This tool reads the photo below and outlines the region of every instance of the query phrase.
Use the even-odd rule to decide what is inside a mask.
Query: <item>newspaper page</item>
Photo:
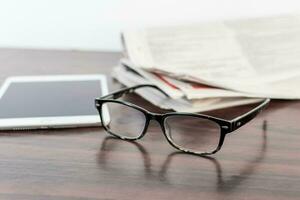
[[[172,98],[176,99],[184,97],[191,100],[194,99],[212,98],[221,97],[253,97],[253,95],[217,88],[193,82],[188,82],[176,79],[157,73],[149,72],[135,66],[129,61],[125,59],[122,59],[120,64],[132,70],[137,73],[145,79],[157,86],[165,92]]]
[[[211,98],[192,100],[188,100],[184,98],[174,99],[167,97],[163,95],[159,92],[155,90],[147,90],[144,89],[135,91],[141,96],[153,104],[163,109],[169,109],[180,112],[201,112],[231,107],[236,106],[249,104],[256,103],[263,99],[238,97],[234,98]],[[124,66],[119,66],[114,68],[112,75],[121,83],[129,87],[134,85],[152,83],[141,76],[137,74],[127,70]]]
[[[179,88],[170,82],[166,80],[164,76],[159,74],[151,73],[137,67],[134,67],[130,61],[122,59],[120,65],[123,65],[131,69],[147,80],[153,84],[157,86],[169,95],[171,98],[176,99],[180,98],[184,96],[184,94],[183,92],[179,90]]]
[[[300,99],[300,91],[297,87],[300,83],[300,16],[295,15],[280,16],[248,19],[185,25],[172,26],[168,27],[158,27],[127,31],[123,33],[124,40],[129,58],[135,65],[150,71],[157,71],[179,79],[190,80],[214,86],[252,94],[261,97],[261,96],[282,99]]]

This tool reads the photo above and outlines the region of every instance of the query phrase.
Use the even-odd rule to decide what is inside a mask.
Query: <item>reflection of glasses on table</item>
[[[251,120],[267,106],[271,99],[264,99],[260,105],[248,112],[232,120],[227,120],[207,115],[190,113],[174,112],[163,114],[150,112],[143,108],[132,103],[120,100],[116,100],[125,94],[134,92],[136,90],[142,88],[152,88],[158,90],[168,97],[168,95],[159,88],[154,85],[138,85],[136,86],[119,90],[95,100],[96,106],[100,114],[101,121],[109,121],[105,119],[106,115],[102,113],[103,107],[107,107],[110,117],[110,121],[107,125],[103,125],[104,129],[109,133],[121,139],[128,140],[134,140],[142,138],[146,133],[150,120],[155,120],[159,123],[168,142],[175,148],[184,152],[200,155],[208,155],[213,154],[220,150],[223,144],[226,134],[234,131],[242,126]]]

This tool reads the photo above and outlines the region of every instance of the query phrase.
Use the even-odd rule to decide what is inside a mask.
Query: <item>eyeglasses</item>
[[[119,90],[102,97],[95,99],[95,104],[100,116],[102,122],[109,122],[107,123],[102,123],[105,130],[110,134],[124,140],[136,140],[142,138],[146,133],[150,120],[156,120],[160,125],[164,135],[167,140],[172,146],[181,151],[204,156],[213,154],[219,151],[223,144],[225,137],[228,133],[232,132],[244,125],[251,120],[265,108],[271,100],[269,99],[264,99],[257,107],[242,115],[231,120],[227,120],[203,114],[173,112],[164,114],[154,113],[132,103],[126,101],[118,100],[117,99],[128,93],[132,93],[136,90],[142,88],[150,88],[158,90],[163,94],[168,97],[166,93],[156,86],[146,84],[144,85],[139,85]],[[109,115],[104,111],[108,110]]]

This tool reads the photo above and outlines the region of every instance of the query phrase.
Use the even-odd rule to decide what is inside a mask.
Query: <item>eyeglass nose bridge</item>
[[[170,135],[168,133],[167,135],[167,130],[169,130],[169,127],[164,125],[164,114],[163,114],[148,112],[148,121],[149,119],[148,123],[152,120],[153,120],[157,121],[160,126],[162,130],[162,132],[166,139],[168,143],[172,146],[173,146],[178,149],[179,148],[175,146],[171,141]],[[167,123],[166,125],[168,125]]]
[[[146,113],[148,114],[148,125],[150,121],[153,120],[157,122],[158,122],[158,123],[160,126],[164,135],[168,141],[168,143],[170,139],[169,138],[167,134],[166,135],[166,130],[164,126],[164,114],[155,113],[151,112]],[[148,129],[148,126],[147,127]]]
[[[163,114],[155,113],[151,113],[153,112],[149,113],[149,118],[150,120],[154,120],[160,123],[160,125],[163,120]]]

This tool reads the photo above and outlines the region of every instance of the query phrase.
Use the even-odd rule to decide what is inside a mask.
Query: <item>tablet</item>
[[[105,75],[56,75],[54,76],[33,76],[13,77],[6,79],[0,90],[0,130],[38,129],[59,128],[93,126],[97,126],[101,125],[99,114],[94,105],[94,99],[108,93],[107,83]],[[103,108],[107,118],[109,120],[107,109]]]

